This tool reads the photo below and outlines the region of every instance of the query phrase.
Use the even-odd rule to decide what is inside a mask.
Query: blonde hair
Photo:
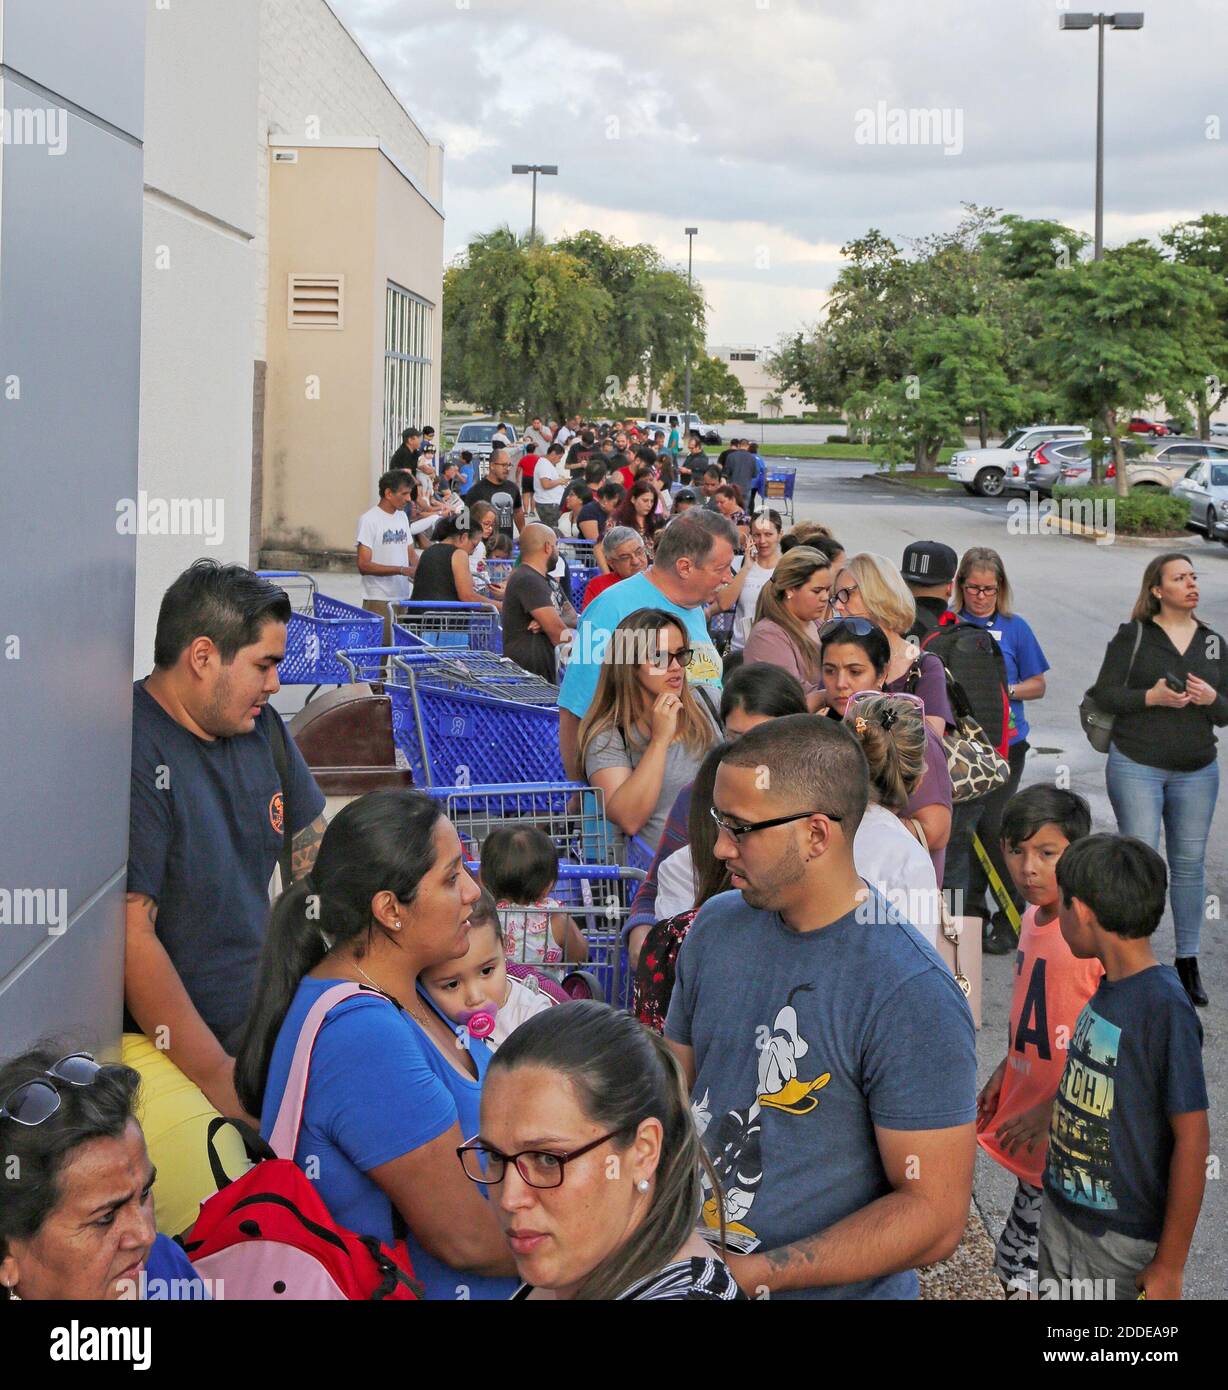
[[[850,572],[856,580],[863,605],[869,618],[884,631],[903,636],[916,620],[915,598],[907,586],[898,568],[887,558],[871,553],[861,553],[845,562],[844,569]]]
[[[830,527],[818,522],[804,520],[796,523],[791,527],[787,534],[803,546],[808,545],[811,540],[817,537],[831,539],[833,534]]]
[[[886,809],[896,814],[902,812],[926,771],[927,740],[922,708],[911,700],[885,692],[849,701],[843,720],[860,743],[868,765],[873,798]]]
[[[578,729],[578,759],[583,766],[589,747],[599,735],[612,728],[622,733],[629,754],[633,741],[641,750],[649,742],[638,729],[638,721],[650,713],[646,696],[637,676],[640,663],[651,659],[650,642],[633,640],[636,634],[655,634],[665,627],[673,627],[689,646],[691,639],[678,617],[661,609],[642,608],[624,618],[611,635],[592,702]],[[679,695],[681,706],[675,737],[695,758],[701,758],[718,737],[711,720],[705,716],[685,678]]]
[[[788,592],[799,588],[821,569],[830,570],[830,560],[820,552],[805,546],[797,546],[782,556],[760,592],[754,618],[755,624],[769,618],[785,631],[799,658],[799,667],[810,680],[817,680],[821,671],[822,659],[813,624],[803,624],[787,607],[785,597]]]
[[[1001,557],[995,550],[987,547],[973,547],[965,552],[960,562],[954,584],[953,607],[957,613],[965,609],[964,587],[968,577],[974,569],[985,569],[994,573],[998,589],[996,600],[996,613],[1003,617],[1012,616],[1012,594]]]

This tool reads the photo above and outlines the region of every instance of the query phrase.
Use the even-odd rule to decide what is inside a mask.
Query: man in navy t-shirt
[[[288,788],[278,774],[269,738],[278,715],[267,703],[279,688],[277,665],[284,655],[290,608],[286,593],[239,566],[199,560],[179,577],[163,597],[156,633],[153,673],[134,687],[130,834],[126,918],[125,995],[129,1018],[224,1114],[243,1115],[233,1087],[233,1056],[250,1001],[269,912],[269,885],[283,842],[283,823],[289,814],[295,878],[311,871],[324,829],[324,798],[291,738],[285,736]]]
[[[731,1270],[751,1296],[820,1299],[917,1297],[915,1266],[940,1260],[955,1250],[968,1218],[975,1151],[976,1040],[968,1004],[935,949],[860,879],[853,861],[853,840],[867,803],[869,778],[859,746],[843,726],[804,714],[774,719],[740,738],[719,764],[712,803],[719,832],[713,853],[730,868],[732,889],[703,905],[679,954],[665,1034],[692,1087],[692,1104],[723,1193],[709,1192],[702,1218],[715,1237],[725,1217]]]

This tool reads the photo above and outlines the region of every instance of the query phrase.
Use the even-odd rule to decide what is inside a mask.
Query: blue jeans
[[[1205,901],[1205,852],[1218,793],[1219,771],[1216,760],[1196,771],[1171,771],[1142,765],[1127,758],[1114,744],[1109,751],[1106,774],[1107,789],[1120,833],[1137,837],[1158,850],[1162,822],[1169,873],[1169,897],[1174,920],[1177,957],[1198,956]]]

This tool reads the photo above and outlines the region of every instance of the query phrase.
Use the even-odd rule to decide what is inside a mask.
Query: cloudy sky
[[[626,241],[651,241],[667,258],[685,265],[684,225],[696,225],[695,268],[709,303],[709,342],[768,344],[816,317],[840,263],[839,246],[874,225],[898,240],[954,226],[966,201],[1092,229],[1096,33],[1059,31],[1060,0],[553,0],[329,0],[425,130],[444,142],[448,258],[473,235],[504,221],[529,229],[530,180],[509,174],[512,162],[556,163],[561,176],[539,180],[538,227],[551,238],[590,226]],[[1228,0],[1150,0],[1143,31],[1106,34],[1106,242],[1153,234],[1182,218],[1228,208]],[[894,141],[909,110],[943,112],[944,125],[931,130],[914,122],[909,143]]]

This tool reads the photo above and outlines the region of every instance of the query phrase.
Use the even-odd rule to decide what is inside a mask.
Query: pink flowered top
[[[565,910],[557,899],[548,896],[536,904],[524,905],[501,901],[496,904],[505,933],[505,954],[510,961],[531,965],[556,963],[563,959],[562,950],[554,940],[550,925],[551,913]]]

